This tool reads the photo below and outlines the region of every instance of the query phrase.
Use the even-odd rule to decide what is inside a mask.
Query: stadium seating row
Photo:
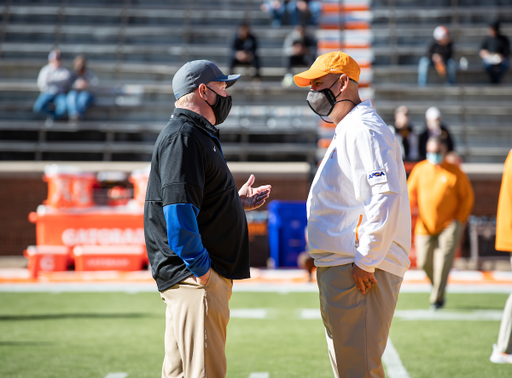
[[[316,139],[327,133],[320,128],[315,136],[317,121],[304,102],[305,90],[294,87],[281,87],[281,80],[286,71],[282,63],[282,41],[293,27],[271,28],[269,16],[259,9],[263,0],[171,1],[124,1],[80,0],[36,2],[21,0],[0,5],[0,128],[2,157],[19,147],[21,156],[32,156],[38,159],[58,156],[60,147],[65,158],[79,140],[86,140],[94,144],[88,147],[92,157],[101,159],[132,158],[148,158],[148,152],[159,127],[163,126],[172,110],[173,98],[170,84],[172,76],[183,62],[190,59],[206,58],[215,61],[225,71],[229,52],[227,42],[240,22],[249,18],[260,45],[262,83],[250,83],[252,69],[236,68],[244,75],[240,84],[231,89],[236,105],[222,132],[224,143],[233,143],[226,150],[231,160],[303,159],[314,163]],[[423,112],[431,105],[438,105],[458,141],[458,149],[471,161],[502,161],[512,138],[507,130],[510,115],[504,100],[512,91],[506,84],[499,87],[481,86],[487,81],[478,57],[479,44],[485,33],[485,24],[500,14],[505,34],[512,35],[512,7],[503,0],[434,0],[426,9],[423,2],[416,0],[381,1],[352,0],[348,1],[325,1],[317,35],[320,53],[341,48],[356,58],[363,68],[361,82],[363,98],[372,98],[378,111],[386,122],[392,123],[394,109],[403,103],[409,106],[413,122],[419,131],[423,124]],[[85,53],[101,82],[97,101],[84,122],[76,124],[54,123],[49,128],[46,122],[31,113],[31,106],[37,95],[36,79],[38,70],[45,62],[48,51],[54,47],[60,47],[68,64],[77,53]],[[459,70],[457,87],[443,87],[434,76],[433,85],[420,90],[416,87],[417,63],[434,28],[441,23],[445,24],[453,34],[457,61],[463,56],[469,64],[467,70]],[[274,110],[261,112],[257,108],[262,105]],[[294,110],[287,112],[281,110],[291,106]],[[111,147],[117,142],[129,144]]]

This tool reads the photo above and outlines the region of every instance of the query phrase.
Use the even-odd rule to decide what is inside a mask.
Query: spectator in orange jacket
[[[510,252],[512,258],[512,163],[512,151],[510,151],[505,163],[499,198],[497,215],[496,236],[496,250]],[[489,360],[494,363],[507,363],[512,364],[512,293],[506,303],[500,327],[497,344],[493,345],[493,352]]]
[[[449,272],[452,266],[456,250],[467,218],[470,214],[474,203],[474,196],[471,184],[466,175],[457,167],[445,161],[447,147],[443,139],[434,137],[427,141],[427,159],[417,164],[413,169],[408,180],[408,189],[411,208],[418,207],[418,217],[415,229],[415,244],[418,266],[424,270],[433,285],[430,297],[431,309],[435,310],[443,308],[445,301],[444,295]]]

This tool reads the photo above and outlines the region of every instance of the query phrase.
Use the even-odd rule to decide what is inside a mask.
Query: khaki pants
[[[506,303],[501,322],[500,327],[497,345],[499,351],[504,352],[502,353],[512,354],[512,293],[508,299]]]
[[[415,244],[417,259],[417,265],[425,271],[432,284],[432,291],[430,297],[430,303],[443,303],[448,276],[453,264],[457,246],[459,244],[463,229],[462,223],[454,221],[438,235],[415,235]]]
[[[384,352],[403,277],[396,276],[381,270],[375,270],[375,276],[378,282],[364,295],[358,290],[352,277],[353,264],[331,267],[321,267],[317,269],[317,277],[320,294],[320,304],[322,317],[325,328],[329,355],[335,378],[384,378],[384,371],[382,365],[381,358]]]
[[[232,291],[232,281],[222,277],[212,269],[210,277],[206,286],[199,285],[191,276],[160,294],[166,305],[165,356],[162,371],[162,378],[216,378],[225,377],[227,368],[225,353],[226,330],[229,319],[229,309],[228,304]]]

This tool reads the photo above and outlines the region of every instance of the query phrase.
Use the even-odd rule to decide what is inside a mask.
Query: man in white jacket
[[[48,58],[48,64],[41,68],[37,80],[37,84],[41,92],[33,107],[33,111],[37,114],[45,114],[52,119],[58,119],[66,115],[67,110],[66,103],[66,95],[70,88],[71,84],[71,74],[69,70],[62,65],[62,59],[61,52],[55,49],[50,52]],[[50,104],[53,104],[53,108],[51,108]]]
[[[381,359],[386,345],[389,331],[403,277],[410,264],[409,258],[411,235],[410,212],[405,173],[400,146],[392,132],[377,114],[368,100],[362,102],[358,95],[359,66],[350,56],[341,52],[332,52],[320,56],[307,71],[294,76],[295,83],[302,87],[312,86],[306,100],[312,110],[322,117],[328,117],[336,124],[335,135],[323,159],[311,186],[307,204],[309,250],[316,264],[322,317],[325,328],[330,360],[336,377],[385,377]]]

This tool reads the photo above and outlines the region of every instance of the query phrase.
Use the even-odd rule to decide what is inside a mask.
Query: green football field
[[[164,306],[157,293],[0,293],[0,378],[27,377],[99,377],[124,377],[159,377],[163,358]],[[500,322],[499,317],[507,298],[507,294],[448,294],[446,310],[433,314],[428,311],[427,294],[402,293],[389,336],[409,377],[512,377],[512,365],[496,365],[489,362],[489,356],[497,337]],[[318,295],[314,293],[270,293],[234,292],[231,302],[232,318],[228,327],[228,340],[226,350],[228,362],[228,377],[333,377],[327,355],[323,327],[318,316]]]

